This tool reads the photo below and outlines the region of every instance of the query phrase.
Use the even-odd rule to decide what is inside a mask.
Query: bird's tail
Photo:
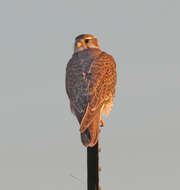
[[[89,146],[91,147],[95,145],[97,144],[95,143],[97,143],[100,131],[100,113],[101,112],[97,113],[95,117],[94,116],[93,120],[89,126],[85,131],[81,133],[81,140],[84,146],[89,147]]]

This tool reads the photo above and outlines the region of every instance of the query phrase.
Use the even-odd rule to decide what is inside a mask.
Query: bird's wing
[[[89,70],[88,75],[91,77],[88,81],[88,90],[89,98],[87,107],[83,118],[82,118],[80,130],[82,134],[89,126],[90,126],[93,121],[93,119],[100,111],[105,101],[107,101],[114,96],[115,91],[116,77],[116,66],[113,57],[108,54],[104,52],[102,52],[92,63]]]
[[[70,61],[68,63],[66,69],[66,91],[70,100],[71,109],[72,111],[76,116],[79,122],[80,123],[85,113],[87,107],[88,101],[88,81],[85,77],[85,74],[88,72],[92,59],[91,59],[86,56],[85,55],[86,60],[85,61],[84,57],[78,56],[78,54],[74,54]]]

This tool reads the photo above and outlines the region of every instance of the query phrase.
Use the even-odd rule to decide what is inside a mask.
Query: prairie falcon
[[[75,37],[74,52],[72,57],[69,61],[66,68],[66,91],[70,101],[70,107],[73,114],[77,117],[80,127],[81,140],[84,146],[88,147],[93,146],[97,143],[100,130],[100,125],[104,126],[104,122],[102,120],[101,115],[108,115],[112,107],[115,92],[116,78],[116,65],[114,60],[112,56],[100,50],[99,44],[97,39],[95,36],[88,34],[83,34]]]

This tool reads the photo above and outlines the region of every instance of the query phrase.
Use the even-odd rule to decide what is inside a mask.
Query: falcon
[[[70,101],[70,107],[72,112],[76,117],[80,125],[80,132],[82,144],[86,147],[93,147],[98,142],[98,138],[100,131],[100,127],[105,125],[102,119],[102,115],[108,115],[112,108],[115,91],[116,81],[116,65],[113,57],[105,52],[101,51],[98,41],[96,37],[90,34],[81,34],[75,38],[74,51],[72,57],[69,61],[66,68],[66,90],[68,97]]]

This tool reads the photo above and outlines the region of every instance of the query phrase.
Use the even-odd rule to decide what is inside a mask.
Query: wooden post
[[[98,141],[97,144],[93,147],[88,147],[87,150],[87,186],[88,190],[97,190],[101,189],[99,187],[99,157]]]

